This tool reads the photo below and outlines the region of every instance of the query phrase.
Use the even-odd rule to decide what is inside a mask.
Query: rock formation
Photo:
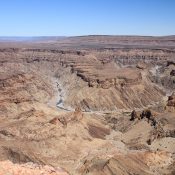
[[[171,76],[175,76],[175,70],[172,70],[170,73]]]
[[[12,162],[8,161],[4,161],[0,162],[0,174],[6,175],[5,174],[23,175],[55,175],[68,175],[65,171],[58,167],[59,168],[54,168],[52,167],[47,165],[45,166],[38,165],[31,162],[24,164],[13,164]]]
[[[94,175],[101,174],[110,175],[114,174],[121,175],[137,174],[142,175],[173,174],[175,170],[175,140],[174,133],[175,129],[174,94],[169,95],[175,88],[174,77],[171,73],[174,69],[174,62],[175,52],[174,37],[156,37],[88,36],[86,37],[76,37],[64,38],[63,40],[37,43],[0,43],[0,161],[0,174],[11,173],[22,174],[73,174],[82,175],[89,174]]]

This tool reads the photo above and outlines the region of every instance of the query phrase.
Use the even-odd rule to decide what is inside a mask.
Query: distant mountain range
[[[112,38],[116,40],[121,39],[126,39],[126,38],[130,40],[131,39],[139,39],[137,40],[144,39],[173,39],[173,40],[175,39],[175,35],[163,36],[146,36],[126,35],[86,35],[82,36],[73,36],[69,37],[63,36],[0,36],[0,40],[1,42],[3,41],[7,42],[8,41],[16,42],[37,41],[54,41],[62,39],[71,38],[77,39],[80,38],[88,39],[89,38],[93,39],[96,38],[96,39],[99,38]]]
[[[53,40],[57,40],[65,38],[66,37],[60,36],[33,36],[29,37],[13,36],[0,36],[0,41],[4,41],[4,42],[8,41],[15,42],[13,41],[17,42],[36,41],[44,41]]]

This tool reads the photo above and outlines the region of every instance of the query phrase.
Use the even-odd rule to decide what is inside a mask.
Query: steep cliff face
[[[72,51],[73,52],[52,50],[44,50],[40,49],[36,50],[24,49],[15,49],[13,50],[2,50],[1,59],[1,65],[6,68],[6,71],[11,71],[9,67],[18,67],[17,69],[32,75],[33,71],[35,75],[37,70],[40,72],[40,76],[45,78],[49,76],[57,79],[59,83],[65,85],[61,88],[67,93],[64,98],[65,105],[74,108],[79,105],[85,110],[94,110],[98,111],[103,110],[128,109],[143,107],[162,100],[163,92],[158,88],[147,78],[148,74],[147,70],[126,66],[122,66],[118,64],[113,60],[104,63],[102,59],[93,55],[88,52],[84,52],[83,55],[78,52]],[[33,87],[34,91],[37,88]]]

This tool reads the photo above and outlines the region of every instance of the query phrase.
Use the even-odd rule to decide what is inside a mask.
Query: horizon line
[[[84,34],[86,35],[28,35],[30,36],[26,35],[3,35],[5,36],[0,35],[0,38],[14,38],[12,37],[16,38],[14,37],[24,38],[39,37],[79,37],[94,36],[112,36],[127,37],[125,36],[130,37],[166,37],[175,36],[175,34],[165,35],[138,35],[140,34],[136,35],[135,34],[127,35],[129,34],[123,35],[125,34],[119,35],[121,34],[114,34],[116,35],[112,34],[86,34],[88,35]]]

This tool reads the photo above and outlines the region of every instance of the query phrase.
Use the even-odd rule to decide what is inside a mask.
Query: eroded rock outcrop
[[[168,99],[166,108],[167,110],[174,111],[175,109],[175,93],[172,93],[172,95],[168,97]]]
[[[146,110],[136,112],[135,110],[132,111],[130,115],[131,116],[130,121],[134,121],[136,119],[140,120],[146,118],[149,124],[150,121],[151,122],[151,126],[152,124],[154,127],[158,124],[155,117],[155,113],[154,115],[153,112],[150,110],[148,109],[144,109]]]
[[[107,174],[111,175],[115,174],[119,175],[128,174],[136,174],[149,175],[154,174],[150,171],[154,171],[156,173],[160,173],[160,167],[164,166],[168,168],[174,160],[171,158],[171,154],[162,151],[152,152],[145,151],[141,153],[140,153],[136,151],[135,152],[124,155],[120,154],[116,154],[105,159],[104,156],[101,156],[95,157],[89,160],[87,159],[82,166],[79,171],[83,174],[91,174],[95,175],[100,174]]]
[[[171,76],[175,76],[175,70],[172,70],[170,73]]]

